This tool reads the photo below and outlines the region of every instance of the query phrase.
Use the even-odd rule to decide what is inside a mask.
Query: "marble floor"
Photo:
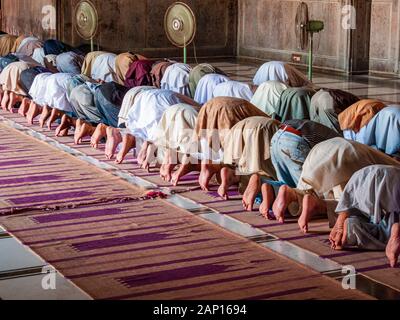
[[[400,78],[392,78],[361,75],[351,77],[315,72],[313,81],[315,85],[322,88],[339,89],[351,92],[352,93],[361,98],[379,99],[387,103],[394,104],[400,103]],[[225,62],[217,61],[212,64],[222,69],[234,80],[251,83],[260,64],[245,64],[238,62]]]
[[[57,282],[58,286],[57,290],[42,290],[40,284],[51,267],[27,247],[23,245],[15,238],[0,227],[0,300],[5,299],[90,299],[90,297],[56,271]],[[380,77],[362,76],[347,77],[335,75],[329,75],[317,72],[314,77],[314,83],[318,86],[346,90],[360,97],[379,99],[389,103],[400,103],[400,79],[392,79]],[[318,256],[291,245],[287,242],[276,242],[264,241],[266,247],[281,254],[286,254],[287,257],[311,268],[318,269],[321,265],[321,261]],[[208,220],[246,238],[267,239],[268,234],[255,229],[244,223],[239,223],[230,218],[222,217],[214,212],[209,215]],[[213,61],[213,65],[222,69],[234,80],[251,83],[258,66],[254,64],[247,64],[231,61],[219,61]],[[177,196],[173,200],[179,207],[179,201],[183,202],[180,206],[189,210],[198,210],[198,203],[188,202]],[[339,268],[337,264],[327,266],[333,270]],[[64,143],[61,139],[60,146]],[[324,262],[330,264],[329,260]],[[139,182],[135,179],[134,183]]]
[[[0,226],[0,300],[90,300],[90,297],[71,282],[65,279],[60,273],[38,256],[26,246],[22,244],[15,238],[9,234]],[[52,288],[52,276],[56,285]]]

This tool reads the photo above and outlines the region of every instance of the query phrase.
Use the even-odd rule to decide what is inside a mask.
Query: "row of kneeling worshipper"
[[[370,250],[385,250],[391,265],[396,266],[400,248],[399,214],[400,210],[400,106],[387,105],[380,101],[368,99],[363,100],[345,91],[317,87],[308,81],[302,73],[284,62],[268,62],[259,69],[251,85],[231,80],[227,74],[210,64],[201,64],[194,67],[171,60],[155,61],[130,52],[117,55],[109,52],[92,52],[85,55],[78,50],[54,40],[43,42],[44,56],[42,63],[29,54],[17,52],[0,59],[0,65],[4,66],[0,76],[2,108],[13,112],[17,110],[31,125],[35,121],[51,130],[57,120],[56,136],[67,135],[73,127],[75,144],[81,144],[88,138],[92,147],[97,148],[106,141],[105,156],[119,163],[123,162],[128,153],[137,151],[137,159],[142,168],[148,169],[152,166],[159,168],[161,178],[175,186],[184,182],[182,178],[193,172],[200,172],[199,183],[203,190],[208,191],[212,181],[219,184],[218,193],[223,200],[228,200],[229,189],[236,187],[243,194],[243,210],[252,211],[258,205],[263,217],[284,223],[289,219],[297,219],[301,232],[309,233],[309,222],[316,217],[326,216],[332,229],[330,240],[333,249],[356,248]]]

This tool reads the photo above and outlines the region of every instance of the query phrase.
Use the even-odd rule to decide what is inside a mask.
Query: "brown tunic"
[[[217,134],[222,147],[224,146],[225,136],[230,129],[239,122],[247,118],[256,116],[267,117],[267,115],[252,104],[245,100],[236,98],[224,97],[219,97],[211,100],[201,108],[196,126],[196,133],[199,139],[206,138],[210,146],[212,145],[213,135]]]

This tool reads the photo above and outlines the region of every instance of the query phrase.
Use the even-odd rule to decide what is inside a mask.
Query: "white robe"
[[[169,90],[157,89],[153,89],[141,93],[135,100],[135,102],[129,112],[126,125],[129,130],[130,134],[143,141],[154,141],[156,132],[157,126],[165,111],[170,107],[180,103],[185,103],[178,96],[177,94]]]
[[[17,54],[21,48],[26,44],[31,41],[38,41],[39,39],[35,37],[31,37],[33,36],[29,37],[28,37],[22,40],[18,47],[16,51]]]
[[[167,68],[163,77],[161,81],[161,89],[170,90],[183,95],[190,96],[190,90],[189,81],[191,68],[189,65],[181,63],[175,63]]]
[[[117,77],[116,73],[115,68],[116,59],[117,55],[112,53],[105,53],[98,56],[95,60],[92,67],[91,72],[91,78],[95,80],[101,80],[107,82],[117,82]]]
[[[120,127],[125,124],[126,124],[128,117],[129,112],[130,110],[133,106],[135,102],[135,99],[143,92],[148,90],[152,90],[156,89],[156,87],[148,86],[138,86],[140,87],[135,87],[129,90],[124,97],[120,111],[118,118],[119,118],[118,122],[118,126]]]
[[[43,46],[42,48],[36,48],[33,53],[32,58],[37,62],[43,66],[45,66],[45,61],[44,63],[45,54]]]
[[[267,81],[278,81],[284,83],[288,83],[289,78],[285,67],[285,63],[283,62],[277,61],[273,61],[264,64],[260,67],[255,76],[253,81],[254,85],[258,86]]]
[[[230,97],[243,99],[249,101],[252,99],[254,94],[250,88],[250,86],[244,83],[236,81],[228,81],[220,84],[216,86],[214,90],[213,95],[214,98],[219,97]]]
[[[229,81],[229,78],[223,75],[215,74],[208,74],[201,78],[196,89],[194,100],[198,103],[202,105],[206,103],[214,97],[213,94],[216,86],[222,83]]]
[[[72,112],[73,109],[68,99],[67,94],[67,89],[68,81],[75,75],[71,74],[62,73],[58,73],[52,75],[47,79],[46,84],[45,101],[48,106],[65,112]]]
[[[42,106],[46,104],[46,96],[45,98],[47,79],[53,74],[51,73],[42,73],[38,75],[37,75],[34,80],[30,89],[29,94],[32,98],[33,101],[37,104]]]

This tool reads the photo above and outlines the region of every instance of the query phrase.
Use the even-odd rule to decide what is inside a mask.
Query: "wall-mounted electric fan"
[[[96,36],[98,28],[98,14],[96,9],[92,2],[85,0],[81,0],[77,5],[75,9],[75,27],[78,34],[82,39],[86,40],[90,40],[91,44],[91,51],[94,51],[94,37]]]
[[[313,65],[314,43],[314,34],[321,32],[324,28],[324,22],[316,20],[309,20],[309,13],[307,4],[305,2],[301,2],[298,7],[296,17],[295,26],[295,30],[298,43],[298,47],[302,50],[304,50],[308,48],[309,52],[308,57],[308,77],[310,81],[312,81],[313,75]]]
[[[184,63],[187,63],[187,46],[191,44],[195,37],[196,33],[196,19],[194,14],[190,7],[186,4],[181,2],[176,2],[170,6],[165,13],[164,24],[165,31],[168,38],[171,43],[176,46],[184,49]]]

